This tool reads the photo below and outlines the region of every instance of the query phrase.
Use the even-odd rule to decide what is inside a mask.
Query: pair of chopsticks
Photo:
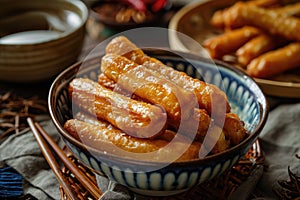
[[[70,170],[78,180],[95,199],[99,199],[101,197],[102,193],[98,188],[91,180],[87,178],[83,172],[79,170],[77,166],[68,158],[60,147],[56,143],[37,122],[34,122],[31,118],[27,118],[27,121],[44,156],[51,168],[61,186],[63,187],[67,196],[72,200],[76,200],[78,199],[76,194],[72,188],[69,182],[63,174],[59,165],[51,151],[50,146],[56,154],[58,158],[62,161],[66,168]]]

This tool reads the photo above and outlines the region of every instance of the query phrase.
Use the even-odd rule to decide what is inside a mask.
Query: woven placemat
[[[175,196],[163,197],[149,197],[146,199],[155,200],[180,200],[193,199],[206,200],[227,199],[233,195],[240,187],[246,180],[252,172],[263,165],[264,161],[264,156],[262,152],[260,147],[259,140],[257,140],[252,147],[244,157],[235,165],[229,170],[220,176],[208,182],[199,185],[193,188],[188,191],[181,194]],[[72,185],[72,186],[78,195],[78,199],[86,199],[95,200],[89,193],[79,182],[73,174],[67,169],[64,166],[62,169],[63,173],[68,179]],[[78,160],[68,151],[67,153],[68,157],[86,174],[86,176],[96,184],[96,178],[94,174],[91,170],[86,167]],[[260,196],[258,192],[254,190],[250,194],[249,198],[256,198]],[[61,199],[64,200],[68,200],[66,196],[62,187],[60,185]]]

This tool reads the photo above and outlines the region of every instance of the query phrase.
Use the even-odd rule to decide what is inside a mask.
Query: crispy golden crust
[[[272,35],[266,34],[261,34],[251,40],[244,45],[236,51],[238,62],[244,66],[246,66],[255,58],[263,54],[278,47],[288,42],[286,40],[280,37],[270,36]]]
[[[244,123],[236,114],[232,113],[227,113],[226,116],[223,129],[225,130],[224,133],[227,139],[228,138],[233,146],[238,144],[246,137],[247,133],[247,132],[244,126]]]
[[[95,125],[78,120],[72,119],[66,122],[64,126],[68,133],[74,137],[84,142],[90,146],[96,148],[100,148],[97,146],[103,143],[112,144],[119,148],[120,148],[126,151],[140,153],[144,153],[149,152],[156,151],[166,145],[167,145],[167,142],[162,140],[153,140],[138,138],[133,137],[114,127],[106,123],[99,120],[97,125]],[[99,124],[102,124],[101,127]]]
[[[133,61],[138,64],[143,64],[144,62],[145,57],[144,56],[144,52],[133,43],[125,37],[123,36],[120,36],[116,37],[109,42],[106,48],[106,53],[109,54],[114,54],[121,55],[127,58],[128,59]]]
[[[96,116],[93,116],[88,113],[81,112],[77,112],[74,116],[74,120],[75,119],[86,122],[87,123],[103,127],[103,128],[108,127],[109,127],[109,123],[107,122],[98,120]],[[160,139],[165,140],[169,142],[173,140],[177,134],[176,132],[167,129],[160,135],[155,139]],[[182,136],[183,138],[184,140],[184,136]]]
[[[223,118],[226,112],[230,112],[230,105],[227,98],[226,94],[217,87],[215,85],[209,84],[199,80],[200,79],[195,79],[189,76],[185,72],[180,72],[174,69],[163,64],[159,61],[155,59],[150,59],[152,60],[148,62],[144,62],[144,66],[161,74],[166,78],[186,90],[193,92],[196,96],[198,101],[199,108],[205,109],[211,115],[214,111],[214,120],[218,120],[218,118]]]
[[[288,16],[295,16],[299,17],[300,13],[300,3],[293,3],[295,4],[290,4],[282,7],[276,8],[274,8],[274,11],[278,12],[283,15]]]
[[[103,87],[97,83],[87,79],[78,78],[73,80],[70,84],[69,88],[73,103],[86,112],[96,115],[100,119],[105,120],[124,131],[134,136],[139,137],[153,138],[164,132],[166,123],[166,115],[160,107],[143,102],[133,100]]]
[[[191,77],[184,73],[173,69],[165,65],[158,60],[157,59],[146,56],[143,51],[125,37],[121,36],[115,38],[107,45],[106,52],[109,53],[114,53],[120,55],[122,55],[138,64],[142,64],[148,68],[158,73],[174,83],[179,86],[187,90],[191,91],[195,93],[199,103],[199,107],[205,109],[211,114],[212,109],[212,105],[216,107],[215,109],[222,113],[225,107],[226,112],[230,112],[230,106],[225,93],[218,88],[212,85]],[[222,117],[225,115],[221,114]]]
[[[72,136],[86,145],[115,155],[124,156],[128,156],[135,159],[135,156],[140,159],[149,159],[153,161],[163,161],[174,158],[178,161],[190,160],[198,158],[198,152],[201,147],[201,143],[196,142],[190,143],[186,143],[182,140],[172,143],[171,147],[167,147],[169,141],[158,139],[152,140],[132,137],[128,135],[120,130],[104,122],[104,124],[100,121],[98,121],[98,125],[91,124],[75,119],[71,119],[66,122],[64,126],[65,130]],[[155,157],[152,154],[150,158],[145,155],[126,154],[126,152],[135,153],[147,153],[156,152]],[[180,147],[184,148],[182,152],[175,149]]]
[[[196,98],[194,98],[194,94],[188,91],[183,90],[171,82],[165,79],[161,79],[158,75],[141,65],[139,65],[128,59],[122,56],[117,55],[113,54],[107,54],[102,58],[101,67],[102,72],[109,78],[116,82],[123,88],[135,94],[145,100],[153,104],[157,104],[163,107],[166,111],[169,117],[170,118],[175,121],[180,122],[181,119],[187,119],[193,113],[193,109],[196,104]]]
[[[225,133],[221,128],[217,126],[212,126],[208,131],[208,132],[207,136],[203,139],[202,143],[205,147],[207,151],[213,154],[222,152],[227,149],[228,149],[230,145],[230,141],[227,139],[226,138]]]
[[[267,9],[262,8],[254,6],[249,6],[241,2],[239,2],[230,8],[227,16],[226,21],[227,26],[234,28],[243,26],[248,25],[258,27],[270,33],[275,35],[279,35],[293,41],[300,41],[300,19],[293,17],[287,16],[273,10]]]
[[[259,78],[266,78],[271,76],[276,75],[288,70],[293,69],[300,66],[300,43],[292,43],[282,48],[272,51],[271,51],[260,56],[251,61],[247,68],[247,73],[251,76]]]
[[[216,11],[211,18],[210,22],[212,25],[221,29],[228,29],[228,27],[225,27],[225,23],[224,21],[226,18],[229,11],[228,12],[228,8],[225,9]],[[276,5],[281,2],[279,1],[281,0],[253,0],[245,2],[245,4],[254,6],[263,7],[268,7]],[[291,8],[290,11],[291,12],[292,12]]]
[[[99,84],[108,89],[113,90],[116,88],[116,85],[114,81],[110,79],[102,73],[98,76],[98,80],[97,80]]]
[[[196,140],[200,138],[205,136],[209,127],[211,124],[211,119],[209,115],[205,109],[202,109],[194,108],[193,114],[187,119],[186,120],[182,120],[180,124],[179,125],[178,121],[174,121],[170,119],[168,121],[168,125],[173,128],[171,129],[178,130],[179,126],[184,133],[187,137],[191,136],[195,137]],[[115,87],[116,87],[117,83],[116,85],[112,80],[108,78],[104,75],[100,75],[98,80],[100,84],[105,85],[109,85],[109,88],[114,91],[122,93],[122,91],[116,91]],[[171,138],[172,134],[166,133],[166,131],[162,137],[167,138]],[[130,97],[136,100],[140,100],[139,97],[134,96]],[[197,127],[197,130],[196,130],[190,127]]]
[[[75,79],[70,83],[69,90],[72,97],[73,105],[77,106],[80,112],[74,115],[75,119],[67,121],[64,126],[68,133],[83,143],[96,149],[124,157],[135,158],[139,160],[168,161],[179,161],[190,160],[221,152],[242,141],[246,134],[243,122],[234,114],[230,112],[230,107],[225,93],[215,86],[190,77],[186,74],[168,67],[155,58],[149,57],[126,38],[118,37],[107,45],[107,54],[102,58],[101,65],[102,74],[98,75],[98,84],[88,79]],[[212,114],[215,108],[218,116]]]
[[[246,26],[241,28],[226,32],[225,33],[215,37],[211,38],[208,39],[203,42],[203,46],[209,51],[211,57],[220,59],[221,58],[225,55],[235,52],[236,50],[242,46],[247,42],[261,33],[259,29],[252,27]]]

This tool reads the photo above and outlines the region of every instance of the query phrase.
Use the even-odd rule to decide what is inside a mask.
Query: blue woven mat
[[[23,179],[21,175],[12,168],[10,167],[2,167],[4,168],[0,168],[0,199],[10,198],[17,197],[23,195],[23,189],[22,185],[23,183]]]

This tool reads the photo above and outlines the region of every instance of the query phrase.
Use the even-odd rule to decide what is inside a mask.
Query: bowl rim
[[[253,78],[249,76],[244,72],[222,61],[209,59],[195,54],[185,52],[164,49],[160,49],[156,51],[165,53],[160,56],[177,55],[184,56],[184,58],[196,60],[202,62],[209,64],[214,63],[218,66],[223,68],[228,69],[244,79],[246,79],[251,82],[251,87],[255,87],[254,95],[255,94],[259,93],[259,97],[257,94],[256,96],[259,101],[259,106],[261,119],[255,128],[252,132],[248,137],[238,144],[222,152],[207,156],[203,158],[199,158],[191,160],[183,161],[176,161],[167,165],[170,166],[180,166],[188,164],[207,164],[212,161],[225,158],[229,156],[235,152],[244,151],[244,148],[250,144],[247,143],[251,142],[250,147],[256,139],[266,123],[268,117],[269,111],[269,107],[268,102],[265,95],[260,88]],[[60,85],[58,85],[61,80],[66,80],[64,77],[69,73],[73,71],[77,72],[83,61],[79,61],[72,65],[63,71],[56,77],[51,85],[48,95],[48,106],[51,119],[59,133],[70,142],[74,145],[94,153],[98,156],[102,156],[116,162],[121,162],[129,164],[133,164],[141,166],[144,165],[155,165],[167,164],[163,161],[141,161],[134,159],[121,157],[117,155],[110,154],[106,154],[96,149],[86,145],[77,140],[66,132],[63,127],[59,122],[57,115],[55,112],[55,107],[54,103],[55,99],[55,89]],[[95,57],[92,57],[84,61],[91,61],[95,59],[99,59],[99,56]],[[146,54],[151,55],[151,50],[145,50]],[[174,52],[176,53],[170,53],[170,51]],[[166,54],[165,50],[168,52]]]
[[[17,44],[1,44],[0,42],[0,48],[1,46],[8,47],[6,46],[19,47],[25,47],[32,46],[41,45],[64,39],[65,38],[79,30],[85,25],[88,19],[89,13],[87,6],[82,1],[78,0],[64,0],[63,2],[68,4],[71,5],[75,6],[81,11],[82,17],[80,17],[80,24],[75,28],[70,31],[66,31],[60,34],[59,37],[57,37],[42,41],[33,43]],[[53,0],[51,1],[57,3],[62,1],[58,0]]]

